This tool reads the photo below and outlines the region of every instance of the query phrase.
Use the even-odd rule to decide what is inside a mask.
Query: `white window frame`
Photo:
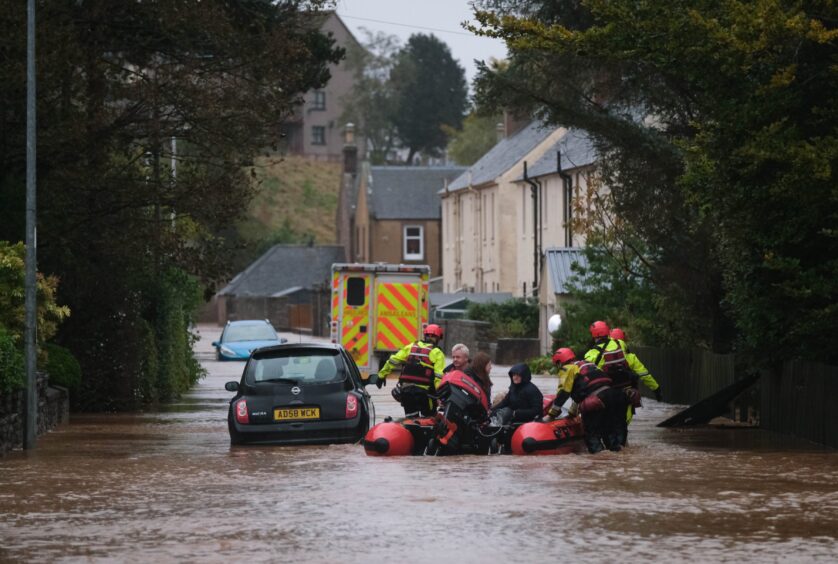
[[[326,110],[326,92],[322,90],[315,90],[311,108],[317,111],[322,111]]]
[[[424,260],[424,227],[421,225],[403,225],[403,254],[404,260],[416,261],[419,260]],[[416,240],[417,238],[419,242],[419,253],[408,253],[408,240]],[[419,231],[418,235],[408,235],[408,229],[418,229]]]

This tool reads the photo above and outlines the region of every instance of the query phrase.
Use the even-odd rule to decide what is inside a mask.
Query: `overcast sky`
[[[467,80],[470,84],[476,72],[474,59],[487,61],[491,58],[503,59],[506,55],[506,45],[500,40],[476,36],[461,28],[461,22],[472,19],[472,11],[468,0],[336,0],[337,12],[359,41],[365,41],[365,35],[359,29],[365,28],[373,32],[382,32],[399,37],[401,45],[405,44],[410,35],[417,33],[432,34],[449,45],[453,56],[465,70]]]

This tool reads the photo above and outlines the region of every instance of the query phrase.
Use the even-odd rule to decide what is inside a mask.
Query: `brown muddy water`
[[[53,562],[282,562],[540,562],[565,560],[611,562],[629,559],[714,562],[838,562],[838,452],[753,429],[663,430],[654,425],[679,409],[648,400],[630,427],[630,447],[620,453],[533,457],[495,456],[372,458],[358,445],[290,447],[230,447],[226,427],[227,393],[223,382],[237,379],[244,364],[211,361],[208,345],[218,331],[202,325],[203,340],[196,348],[210,374],[179,402],[153,413],[73,416],[70,423],[42,437],[33,451],[12,453],[0,460],[0,561]],[[373,391],[379,418],[400,413],[386,388]],[[503,367],[492,373],[498,389],[508,384]],[[555,391],[552,378],[535,378],[546,393]]]

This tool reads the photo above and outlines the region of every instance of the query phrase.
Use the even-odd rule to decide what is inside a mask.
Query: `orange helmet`
[[[609,337],[612,339],[625,341],[626,337],[624,331],[620,328],[616,328],[615,326],[610,332]]]
[[[572,349],[564,347],[557,349],[552,358],[553,363],[559,365],[563,365],[571,361],[575,360],[575,354]]]
[[[443,329],[439,325],[435,324],[430,324],[426,326],[424,331],[424,335],[431,335],[435,336],[440,339],[444,338],[443,337]]]
[[[589,328],[591,334],[594,339],[603,337],[607,337],[609,334],[609,328],[606,322],[598,320],[592,323]]]

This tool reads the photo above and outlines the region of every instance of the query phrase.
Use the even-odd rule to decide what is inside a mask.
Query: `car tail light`
[[[245,399],[241,399],[236,402],[234,406],[235,414],[236,421],[241,424],[249,424],[249,416],[246,401]]]
[[[347,394],[346,403],[346,412],[345,410],[346,419],[350,419],[355,417],[358,413],[359,405],[358,398],[353,394]]]

